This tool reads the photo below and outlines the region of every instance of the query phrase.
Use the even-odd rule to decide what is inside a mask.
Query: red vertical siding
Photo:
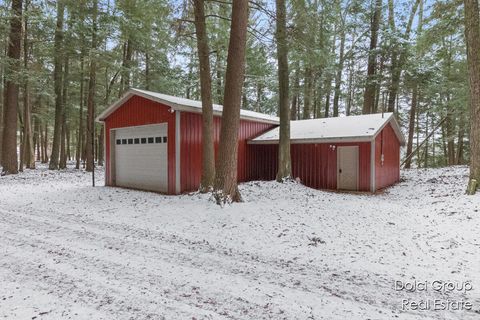
[[[337,188],[337,148],[340,146],[359,146],[359,191],[370,191],[370,174],[371,170],[370,165],[370,142],[361,142],[355,143],[292,144],[291,149],[292,172],[293,178],[299,178],[304,185],[318,189],[330,189],[332,190]],[[255,154],[254,160],[252,164],[256,169],[252,179],[263,180],[274,180],[278,165],[278,145],[249,145],[251,152]]]
[[[202,168],[202,118],[201,114],[181,112],[180,128],[181,144],[180,150],[181,160],[181,192],[197,190],[200,184]],[[238,149],[238,181],[242,182],[252,180],[256,169],[253,163],[256,156],[247,146],[247,141],[252,138],[259,135],[275,126],[275,125],[251,121],[241,120],[238,135],[239,142]],[[217,153],[220,134],[221,121],[221,117],[214,117],[214,135],[215,153]]]
[[[377,136],[375,140],[375,177],[376,189],[380,189],[398,182],[400,178],[400,143],[393,129],[389,123]],[[382,151],[384,156],[384,161],[382,165],[381,159]]]
[[[105,120],[106,136],[106,144],[105,148],[106,156],[106,185],[112,185],[112,181],[110,175],[110,129],[153,124],[168,122],[168,189],[170,194],[175,194],[175,113],[170,112],[169,107],[138,96],[133,96]]]

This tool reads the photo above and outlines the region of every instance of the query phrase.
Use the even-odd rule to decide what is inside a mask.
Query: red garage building
[[[96,120],[104,123],[106,162],[105,185],[117,186],[175,194],[198,189],[201,177],[202,133],[201,102],[137,89],[130,89],[123,97],[100,114]],[[400,146],[406,142],[392,113],[357,116],[291,121],[292,174],[308,186],[319,189],[338,189],[368,191],[374,191],[399,181],[400,155]],[[274,180],[277,169],[279,118],[246,110],[241,110],[238,138],[238,178],[240,182],[255,180]],[[222,106],[214,105],[214,141],[216,151],[219,141]]]
[[[104,123],[105,137],[105,157],[106,161],[105,184],[109,186],[117,186],[175,194],[199,189],[201,176],[202,142],[202,133],[201,102],[137,89],[130,89],[125,95],[98,116],[97,121]],[[238,180],[242,182],[252,180],[251,166],[253,155],[247,145],[248,140],[277,126],[280,120],[276,117],[242,109],[239,133],[238,160]],[[214,129],[215,151],[218,146],[222,106],[214,104]]]
[[[303,184],[316,189],[335,189],[373,192],[398,182],[400,177],[400,146],[405,145],[405,139],[395,118],[391,113],[291,121],[291,149],[292,175],[299,178]],[[254,179],[263,180],[271,180],[275,178],[277,165],[279,128],[277,127],[248,142],[255,156],[253,165],[256,169]]]

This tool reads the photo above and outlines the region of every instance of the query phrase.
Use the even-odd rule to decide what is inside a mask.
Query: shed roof
[[[397,122],[393,113],[375,114],[352,116],[314,119],[291,121],[290,126],[290,138],[292,143],[317,143],[336,142],[359,141],[372,141],[381,130],[389,123],[390,123],[398,138],[401,145],[405,145],[405,139]],[[276,144],[279,140],[279,127],[277,127],[249,141],[252,144]]]
[[[121,98],[111,105],[96,118],[97,121],[102,122],[128,100],[133,96],[139,96],[165,105],[170,107],[174,110],[198,113],[202,113],[202,102],[168,95],[155,92],[132,88],[127,91]],[[240,118],[246,120],[275,124],[279,124],[279,118],[275,116],[260,113],[242,109],[240,112]],[[215,104],[213,106],[214,115],[221,116],[224,106]]]

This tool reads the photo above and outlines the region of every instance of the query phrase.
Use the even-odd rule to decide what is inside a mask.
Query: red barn
[[[175,194],[198,189],[201,177],[202,141],[202,131],[201,102],[190,100],[138,89],[130,89],[126,94],[97,117],[97,121],[104,123],[105,137],[105,184],[109,186],[117,186]],[[238,143],[238,181],[250,181],[254,175],[250,165],[254,156],[247,146],[247,141],[277,126],[280,120],[276,117],[241,109]],[[218,146],[222,106],[214,105],[214,128],[215,150]]]
[[[132,88],[119,100],[98,116],[97,121],[104,122],[106,163],[105,185],[117,186],[175,194],[199,189],[201,176],[202,142],[202,131],[201,102]],[[400,159],[400,146],[404,145],[405,140],[393,114],[380,114],[294,121],[291,122],[291,138],[292,174],[306,185],[318,189],[341,189],[373,192],[399,181]],[[274,180],[277,170],[279,118],[241,109],[241,120],[238,135],[238,178],[240,182],[255,180]],[[214,141],[216,151],[219,141],[222,106],[214,105]]]
[[[395,118],[391,113],[291,121],[291,156],[293,177],[300,179],[303,184],[316,189],[332,189],[376,192],[375,191],[398,182],[400,177],[400,146],[405,145],[405,139]],[[277,127],[248,142],[255,156],[253,165],[256,169],[254,179],[263,180],[274,180],[277,167],[279,128]]]

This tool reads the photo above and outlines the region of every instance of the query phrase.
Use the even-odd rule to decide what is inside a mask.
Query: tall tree
[[[5,106],[4,115],[4,126],[2,146],[2,174],[14,174],[18,173],[17,138],[17,121],[18,103],[19,89],[18,80],[20,65],[22,30],[22,0],[12,0],[12,13],[10,21],[10,29],[7,55],[10,60],[8,68],[8,76],[6,83],[4,102]]]
[[[410,168],[411,166],[412,157],[410,155],[413,151],[413,143],[415,124],[415,117],[417,113],[417,107],[419,95],[419,87],[418,79],[415,79],[413,84],[411,105],[409,115],[408,139],[407,140],[407,151],[406,149],[407,158],[405,162],[405,168]],[[423,0],[421,0],[419,6],[418,20],[417,31],[417,38],[421,35],[423,27],[423,11],[424,5]],[[420,54],[419,45],[417,45],[416,58],[419,58]]]
[[[213,189],[215,174],[215,163],[213,125],[213,113],[212,90],[208,40],[205,19],[204,0],[193,0],[194,5],[197,46],[200,68],[200,82],[202,105],[202,173],[200,189],[201,192],[207,192]]]
[[[86,171],[90,172],[94,170],[94,151],[95,118],[95,101],[96,79],[96,61],[97,39],[97,30],[98,0],[93,0],[92,19],[92,35],[90,57],[90,66],[88,88],[87,110],[86,145]]]
[[[339,104],[341,91],[342,77],[343,70],[344,66],[345,54],[346,29],[345,23],[346,17],[341,13],[341,8],[338,8],[338,17],[340,20],[339,33],[340,31],[340,47],[339,52],[338,63],[336,67],[337,68],[335,78],[335,84],[333,106],[333,117],[338,117],[339,113]],[[340,7],[340,1],[337,1],[339,7]],[[347,13],[348,6],[345,11]]]
[[[363,108],[363,114],[367,114],[372,113],[375,102],[376,74],[377,56],[377,52],[378,32],[380,24],[382,8],[382,0],[375,0],[372,12],[373,12],[371,20],[370,35],[370,44],[368,58],[367,75],[365,89],[364,93]]]
[[[229,201],[238,202],[242,200],[238,189],[237,180],[238,136],[240,117],[240,107],[242,96],[242,89],[244,78],[246,44],[248,20],[248,1],[242,0],[233,0],[232,5],[231,25],[227,61],[227,66],[225,80],[224,103],[221,126],[218,159],[216,167],[216,175],[214,187],[214,193],[217,203],[221,204]]]
[[[398,40],[394,40],[390,48],[392,53],[391,60],[391,78],[389,86],[388,107],[388,112],[394,112],[400,83],[400,79],[406,62],[408,50],[407,50],[405,42],[409,41],[411,30],[416,12],[420,4],[421,0],[415,0],[408,19],[405,32],[402,36],[402,43],[398,43]],[[393,12],[389,16],[389,22],[392,33],[395,33],[395,25],[393,9],[394,5],[393,0],[389,0],[389,10]]]
[[[279,183],[291,177],[291,165],[290,142],[290,119],[289,96],[289,80],[288,57],[287,29],[286,24],[286,5],[285,0],[276,0],[276,34],[277,49],[278,71],[279,103],[280,127],[278,162],[278,170],[276,178]]]
[[[49,168],[51,170],[55,170],[59,168],[60,145],[61,141],[61,134],[63,118],[63,108],[62,90],[63,80],[62,76],[63,70],[63,34],[64,14],[65,4],[64,0],[58,0],[57,5],[57,13],[55,34],[54,41],[54,76],[55,104],[55,121],[52,148],[50,159]]]
[[[468,71],[469,76],[470,102],[470,172],[469,193],[474,193],[480,182],[480,40],[480,28],[479,5],[478,0],[464,0],[465,24],[465,34],[467,49]],[[476,179],[477,185],[472,181]]]
[[[31,169],[35,169],[35,158],[33,138],[32,125],[31,105],[30,100],[30,89],[29,84],[28,73],[24,80],[23,100],[24,116],[23,147],[22,145],[23,151],[22,153],[24,158],[23,161],[27,168]],[[28,13],[27,13],[30,2],[30,0],[26,0],[25,4],[24,31],[24,45],[23,43],[24,51],[24,66],[25,70],[28,70],[29,64],[29,49],[30,43],[28,39]]]

